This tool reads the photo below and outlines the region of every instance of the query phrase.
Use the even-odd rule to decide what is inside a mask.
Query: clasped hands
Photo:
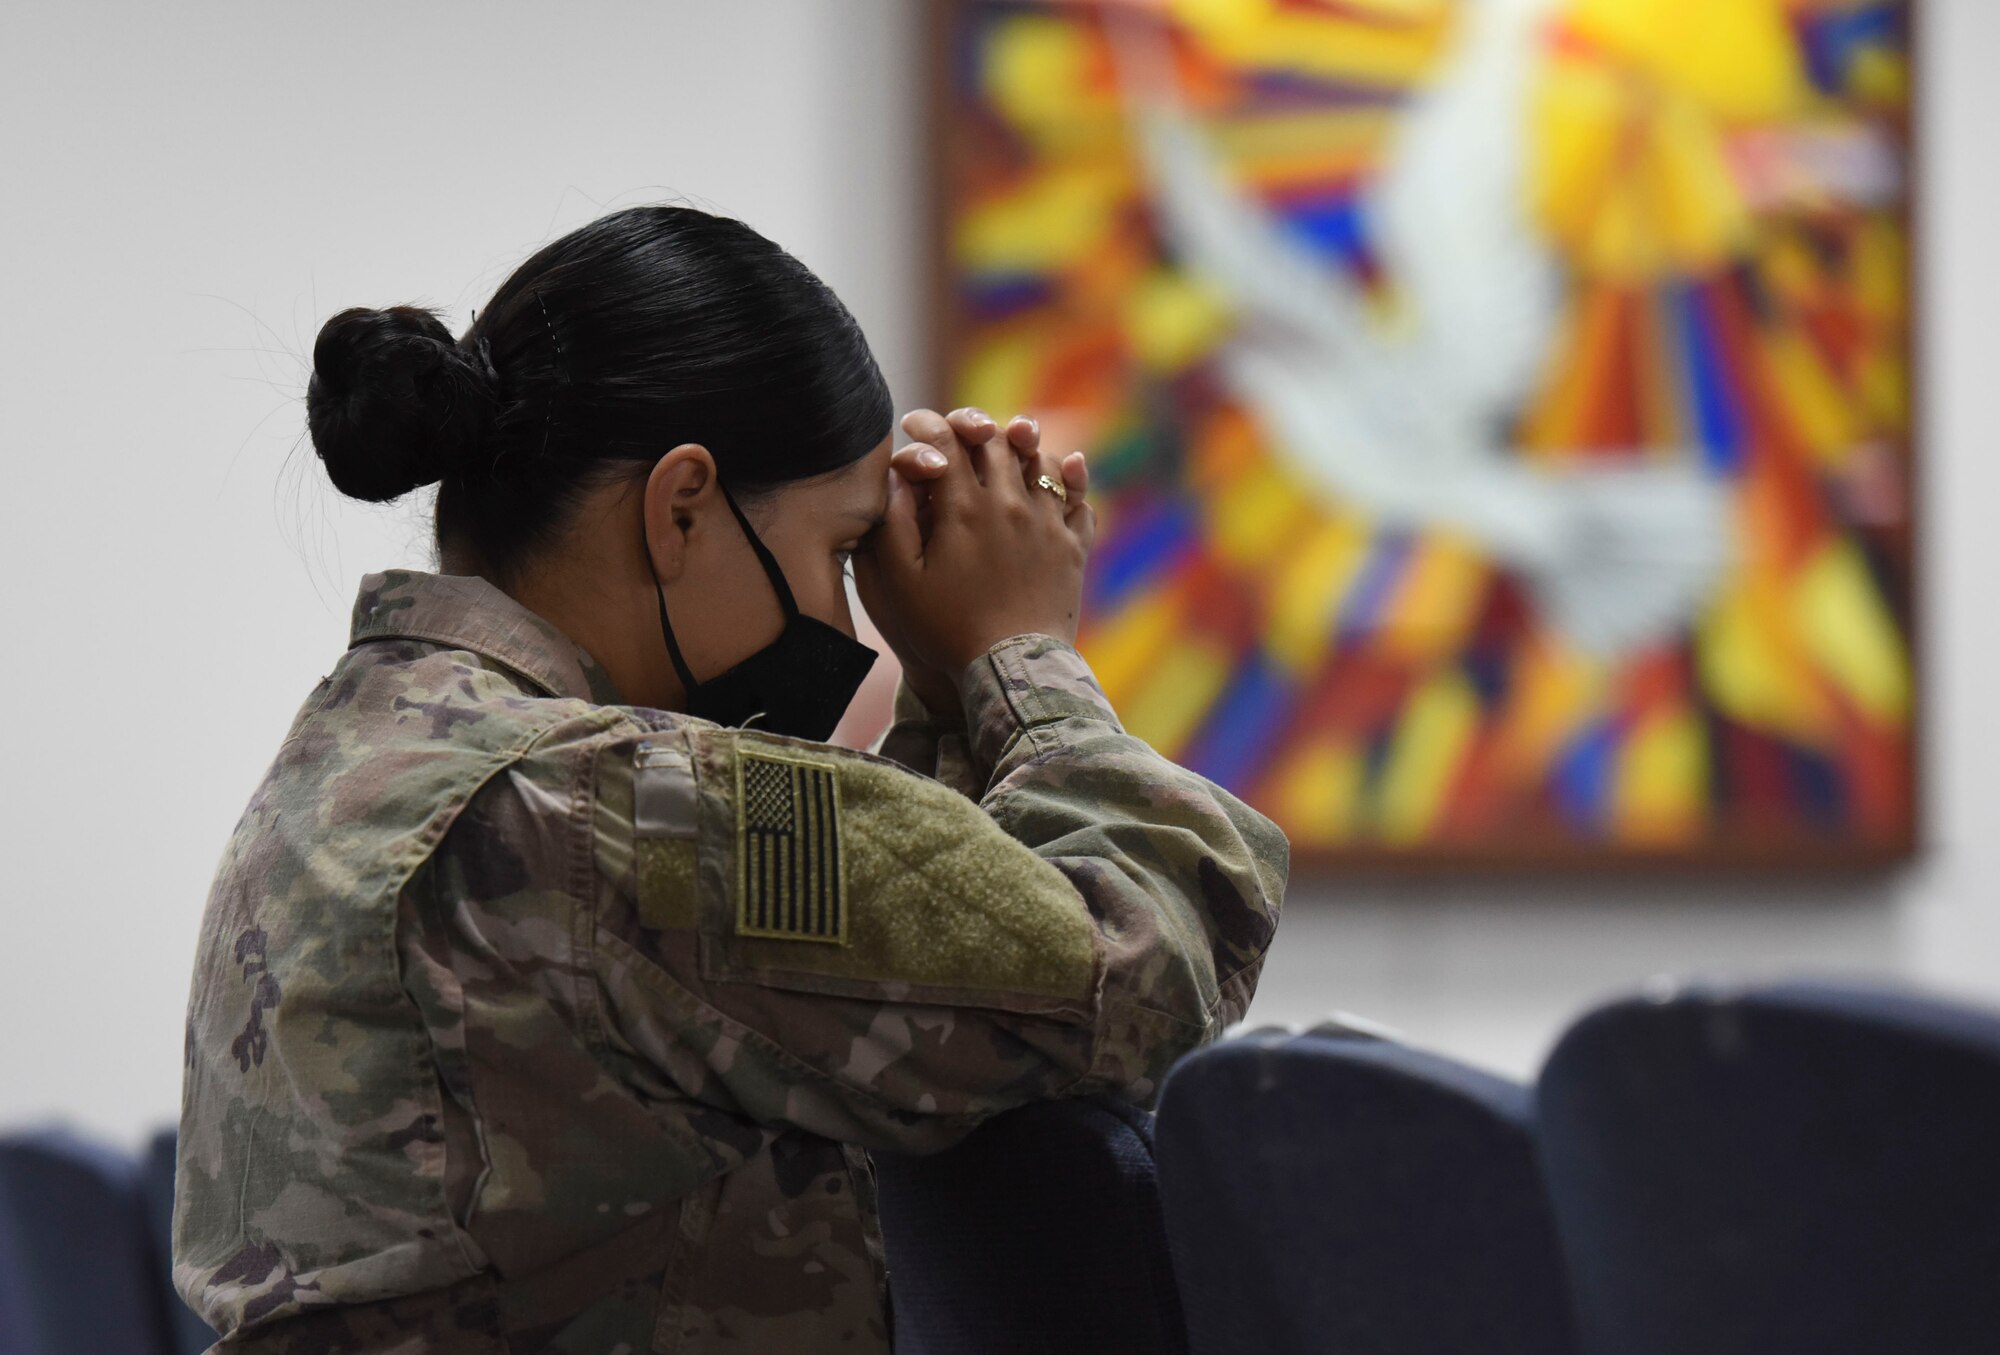
[[[1088,471],[1082,451],[1057,459],[1041,451],[1039,426],[1028,416],[1017,416],[1003,429],[981,410],[963,407],[945,416],[924,408],[904,416],[901,430],[914,441],[896,450],[890,461],[888,507],[883,523],[866,537],[854,557],[856,585],[863,605],[903,667],[905,681],[936,717],[958,715],[958,675],[997,642],[1015,634],[1045,633],[1073,643],[1077,634],[1084,566],[1095,532],[1095,513],[1087,499]],[[1043,476],[1065,487],[1066,499],[1039,482]]]

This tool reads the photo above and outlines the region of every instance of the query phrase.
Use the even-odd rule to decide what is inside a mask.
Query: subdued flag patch
[[[833,764],[741,750],[738,765],[737,933],[742,935],[846,944],[848,935],[840,828],[837,768]]]

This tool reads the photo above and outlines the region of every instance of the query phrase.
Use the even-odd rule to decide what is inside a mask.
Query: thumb
[[[894,470],[889,471],[888,503],[883,520],[853,557],[854,582],[864,608],[881,628],[895,609],[895,598],[906,593],[922,566],[922,537],[916,515],[915,494]]]
[[[892,470],[900,474],[911,484],[933,480],[943,475],[949,464],[947,457],[933,445],[920,442],[901,447],[892,454],[890,465]]]
[[[924,547],[917,514],[916,495],[899,470],[893,467],[888,473],[888,500],[882,523],[876,530],[872,553],[876,564],[898,572],[922,569]]]

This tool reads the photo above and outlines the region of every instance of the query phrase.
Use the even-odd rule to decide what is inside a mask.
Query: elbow
[[[1282,906],[1288,860],[1285,839],[1273,829],[1277,844],[1275,858],[1249,853],[1226,865],[1211,857],[1203,857],[1198,870],[1202,900],[1210,939],[1210,958],[1213,968],[1207,988],[1211,994],[1233,976],[1248,974],[1251,986],[1275,933]]]
[[[1245,834],[1245,852],[1248,866],[1249,885],[1260,911],[1268,918],[1271,928],[1275,929],[1288,884],[1291,859],[1289,839],[1276,823],[1258,814],[1255,823]]]
[[[1107,977],[1106,1002],[1098,1018],[1089,1082],[1148,1105],[1170,1066],[1217,1036],[1229,1021],[1219,1019],[1217,972],[1206,950],[1175,944],[1160,935],[1155,944],[1130,950]]]
[[[1193,1019],[1145,1006],[1134,1006],[1106,1025],[1093,1066],[1090,1089],[1110,1091],[1144,1107],[1152,1104],[1170,1067],[1214,1038],[1197,1007]]]

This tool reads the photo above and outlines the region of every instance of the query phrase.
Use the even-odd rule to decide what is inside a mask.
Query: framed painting
[[[1324,864],[1852,866],[1893,862],[1913,850],[1916,816],[1912,547],[1909,4],[1880,0],[949,0],[937,16],[935,330],[952,401],[1040,415],[1052,450],[1087,449],[1101,518],[1080,642],[1130,730],[1272,814],[1304,860]]]

